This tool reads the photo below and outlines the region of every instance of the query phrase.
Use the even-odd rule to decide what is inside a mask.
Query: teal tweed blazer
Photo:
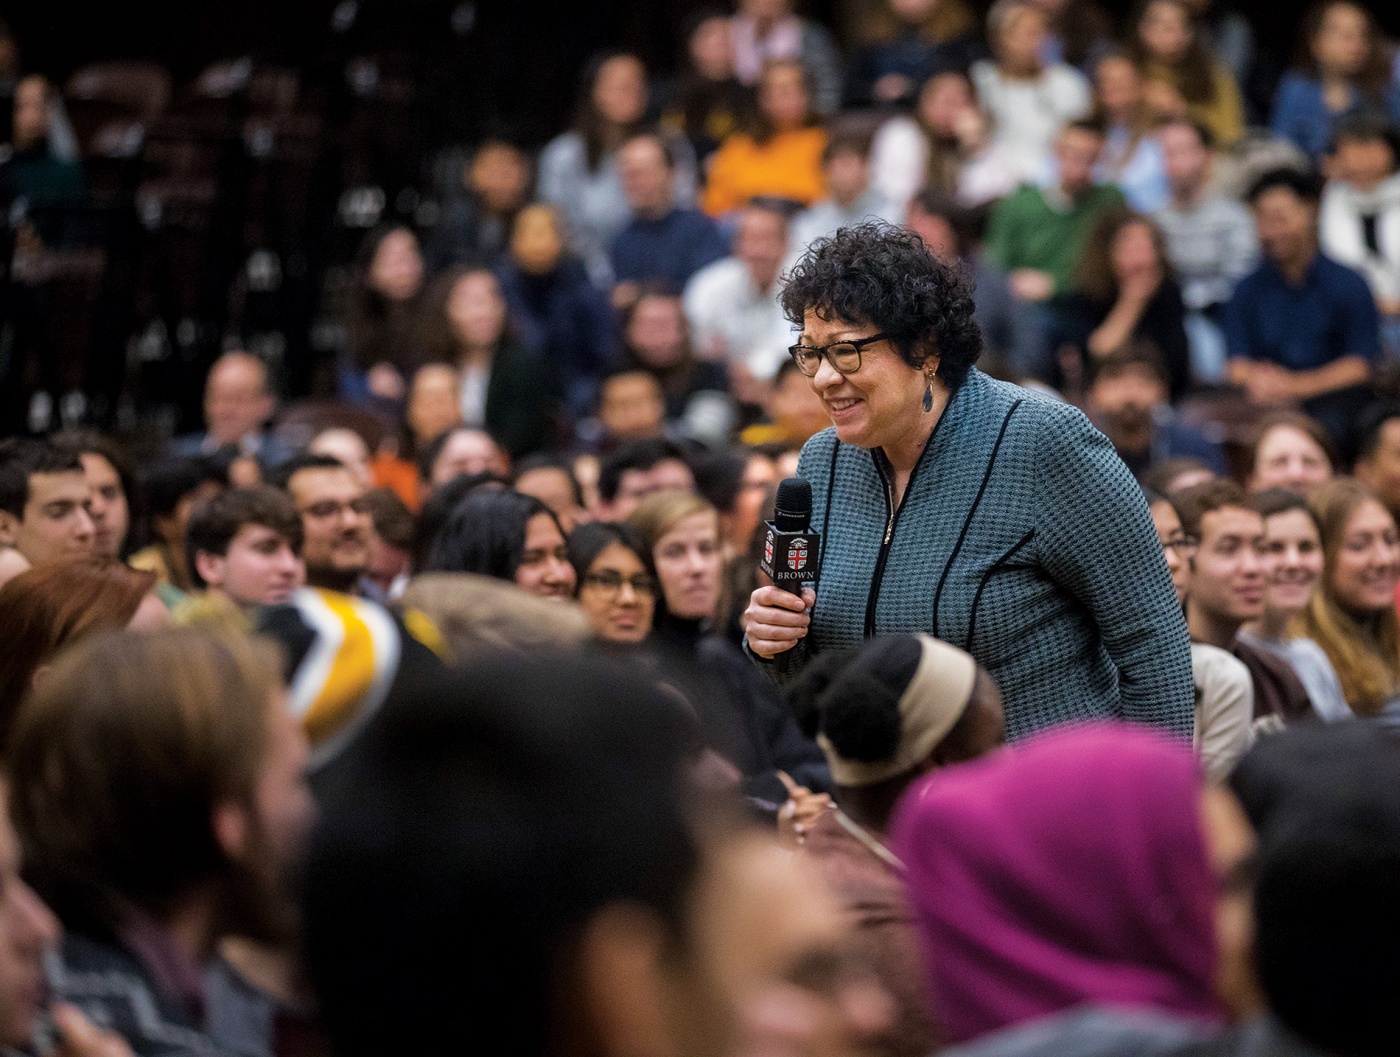
[[[877,634],[925,632],[966,650],[997,680],[1004,698],[1009,738],[1015,740],[1056,724],[1114,718],[1149,723],[1188,739],[1193,731],[1194,699],[1189,636],[1143,493],[1109,442],[1077,408],[1014,385],[997,381],[974,369],[952,397],[925,448],[898,510],[891,510],[890,469],[883,453],[842,444],[829,428],[805,444],[797,472],[813,486],[813,528],[822,532],[822,563],[810,633],[794,649],[760,665],[781,685],[797,674],[815,651],[849,647]]]

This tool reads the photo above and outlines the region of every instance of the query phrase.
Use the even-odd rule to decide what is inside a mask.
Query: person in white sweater
[[[988,14],[987,27],[995,59],[977,61],[970,72],[982,104],[993,120],[992,143],[1002,150],[1022,182],[1036,182],[1045,175],[1047,160],[1058,131],[1066,122],[1085,117],[1091,109],[1091,91],[1083,74],[1065,63],[1043,64],[1041,58],[1048,25],[1043,10],[1028,0],[997,0]]]
[[[930,77],[921,88],[913,115],[896,114],[883,123],[875,136],[871,154],[871,185],[903,210],[922,191],[929,190],[956,199],[965,208],[985,205],[1014,191],[1021,179],[1009,160],[992,141],[988,120],[980,108],[976,91],[966,73],[945,70]]]
[[[1364,111],[1338,119],[1334,129],[1333,174],[1322,195],[1319,218],[1321,250],[1335,260],[1363,273],[1384,316],[1400,316],[1400,172],[1400,135],[1384,115]]]

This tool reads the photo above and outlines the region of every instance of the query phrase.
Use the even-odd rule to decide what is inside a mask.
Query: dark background
[[[475,23],[464,37],[450,27],[457,0],[362,0],[353,29],[339,36],[329,31],[336,0],[132,0],[98,5],[88,0],[46,0],[5,10],[23,51],[24,66],[62,79],[84,63],[119,57],[150,58],[168,66],[179,83],[216,60],[246,54],[258,60],[292,66],[327,77],[347,55],[401,48],[425,75],[456,92],[467,91],[484,116],[441,111],[446,135],[490,131],[469,126],[498,123],[533,143],[543,142],[567,120],[581,66],[590,54],[611,44],[637,50],[655,71],[668,70],[678,56],[687,16],[701,8],[718,6],[698,0],[481,0],[471,6]],[[1307,0],[1251,1],[1237,5],[1252,21],[1261,44],[1281,57],[1289,55]],[[803,11],[831,24],[833,0],[806,0]],[[1400,20],[1390,4],[1376,11],[1389,31]],[[1107,4],[1114,15],[1124,15],[1130,4]]]
[[[694,15],[733,7],[733,0],[217,0],[132,0],[95,6],[91,0],[40,0],[7,9],[0,0],[0,14],[10,23],[23,72],[41,72],[61,87],[80,66],[114,60],[152,60],[170,71],[174,89],[161,110],[140,120],[137,152],[87,156],[88,203],[50,220],[63,269],[13,281],[0,275],[0,433],[47,429],[26,412],[33,393],[87,393],[86,420],[125,431],[185,432],[198,427],[203,374],[222,348],[248,347],[272,365],[285,396],[295,398],[332,392],[355,275],[354,258],[371,224],[391,221],[431,229],[433,208],[460,191],[464,148],[494,134],[536,149],[569,125],[584,63],[608,46],[634,50],[661,79],[676,68]],[[1240,8],[1254,24],[1261,67],[1276,75],[1292,54],[1306,0],[1244,0]],[[246,57],[255,79],[223,95],[192,83],[211,65]],[[68,102],[80,140],[102,126],[110,97]],[[799,0],[799,10],[834,27],[853,0]],[[262,74],[294,88],[286,105],[256,87]],[[1126,22],[1129,0],[1103,0],[1115,17]],[[354,207],[364,191],[379,198],[369,213]],[[1379,12],[1393,33],[1400,11]],[[1267,109],[1267,85],[1255,105]]]

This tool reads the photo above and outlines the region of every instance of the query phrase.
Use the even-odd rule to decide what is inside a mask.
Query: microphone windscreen
[[[781,531],[806,531],[810,523],[812,508],[812,494],[810,482],[797,476],[785,479],[779,484],[776,495],[774,524]]]

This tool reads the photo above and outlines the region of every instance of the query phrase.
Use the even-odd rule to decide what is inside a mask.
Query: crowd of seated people
[[[1269,86],[1248,21],[1205,0],[1149,0],[1117,19],[1091,0],[998,0],[981,19],[963,0],[852,0],[839,34],[782,0],[744,0],[689,20],[682,69],[670,80],[627,51],[603,52],[582,73],[574,122],[535,154],[501,136],[476,143],[436,220],[390,216],[365,232],[342,303],[342,338],[313,401],[289,394],[274,357],[230,347],[202,372],[202,428],[178,435],[42,429],[0,439],[0,1048],[40,1057],[366,1057],[480,1042],[534,1057],[1129,1057],[1374,1057],[1396,1050],[1400,946],[1400,402],[1391,397],[1400,321],[1400,84],[1373,15],[1347,0],[1325,0],[1304,23],[1298,65]],[[826,651],[781,688],[747,652],[744,625],[780,483],[830,418],[796,359],[778,293],[807,247],[854,224],[902,225],[973,281],[982,370],[1082,407],[1138,481],[1192,642],[1193,738],[1122,721],[1009,731],[998,683],[970,653],[925,634],[868,634],[856,648]],[[14,195],[81,193],[81,169],[56,137],[57,95],[32,76],[16,86],[14,149],[0,169]]]

